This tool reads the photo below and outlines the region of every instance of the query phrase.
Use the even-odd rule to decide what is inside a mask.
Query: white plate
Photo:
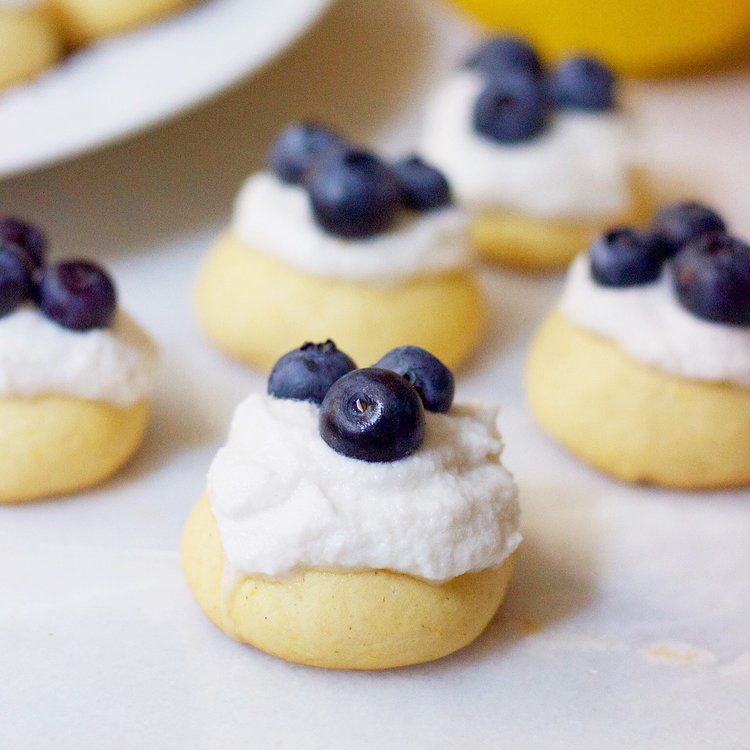
[[[260,67],[306,30],[321,14],[332,0],[207,0],[191,10],[141,30],[100,43],[77,54],[36,81],[0,94],[0,178],[73,157],[152,126],[219,92]]]

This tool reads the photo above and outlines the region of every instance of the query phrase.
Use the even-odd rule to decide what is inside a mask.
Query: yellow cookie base
[[[34,78],[45,69],[55,64],[63,55],[62,41],[49,14],[37,9],[12,9],[0,8],[0,89]]]
[[[635,75],[656,75],[683,70],[695,70],[698,66],[714,59],[745,41],[750,30],[750,3],[733,0],[584,0],[454,0],[457,4],[474,13],[487,24],[501,31],[514,31],[528,37],[546,58],[552,60],[583,50],[606,59],[621,73]]]
[[[260,369],[269,370],[280,356],[307,341],[319,342],[330,338],[360,366],[369,366],[394,347],[407,344],[423,347],[439,358],[450,368],[456,367],[473,352],[483,331],[486,317],[485,302],[476,283],[468,273],[457,272],[412,279],[395,286],[383,286],[323,278],[302,272],[244,245],[231,233],[225,233],[210,252],[200,272],[196,292],[196,309],[201,328],[219,348],[232,356]]]
[[[141,402],[131,407],[121,408],[101,402],[89,401],[63,396],[45,396],[31,399],[0,399],[0,503],[16,503],[77,491],[98,483],[112,474],[128,460],[140,445],[148,422],[150,408],[147,402]]]
[[[653,483],[667,487],[694,489],[746,486],[750,481],[750,389],[675,377],[639,363],[624,354],[614,344],[571,323],[559,311],[553,311],[538,332],[532,346],[526,374],[528,399],[533,413],[546,431],[578,457],[600,470],[626,481]]]
[[[476,215],[472,221],[472,239],[477,250],[483,258],[524,272],[546,272],[565,268],[571,260],[589,245],[594,238],[606,230],[619,224],[637,224],[646,221],[652,210],[652,201],[645,177],[634,169],[630,179],[632,200],[632,206],[624,213],[587,220],[547,219],[506,211],[487,212]]]
[[[223,576],[224,556],[218,529],[206,494],[195,507],[186,525],[181,542],[181,560],[185,577],[197,601],[213,623],[230,636],[288,661],[334,669],[382,669],[415,664],[441,658],[469,644],[485,629],[503,599],[514,567],[512,557],[496,568],[459,577],[443,585],[433,585],[407,575],[381,570],[341,573],[309,569],[288,580],[271,580],[246,577],[224,590]]]
[[[158,20],[193,3],[195,0],[50,0],[58,16],[68,44],[72,47],[78,47],[104,37],[123,32]]]

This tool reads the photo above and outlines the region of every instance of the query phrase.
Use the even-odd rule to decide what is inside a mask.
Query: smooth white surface
[[[518,143],[500,144],[477,132],[473,123],[474,106],[485,85],[485,79],[474,71],[458,70],[436,86],[428,101],[419,152],[446,174],[459,204],[470,211],[509,210],[541,217],[570,218],[613,215],[623,212],[630,204],[629,171],[632,155],[628,118],[621,111],[592,113],[558,108],[551,114],[548,126],[536,137]]]
[[[212,750],[237,747],[318,750],[499,750],[746,750],[750,743],[750,498],[746,491],[694,495],[619,485],[579,465],[538,432],[523,403],[521,373],[531,331],[559,295],[561,279],[526,278],[486,268],[481,275],[491,298],[493,326],[481,354],[459,378],[458,397],[494,400],[503,406],[504,460],[520,485],[525,541],[520,549],[518,569],[500,617],[474,646],[440,663],[381,674],[336,673],[291,666],[231,642],[206,621],[181,580],[176,551],[182,524],[204,486],[205,473],[226,432],[234,405],[264,381],[212,352],[196,331],[189,299],[198,262],[229,218],[233,198],[246,174],[260,167],[273,134],[288,120],[306,115],[332,121],[360,140],[377,142],[395,156],[413,147],[427,84],[452,66],[471,42],[471,31],[440,16],[436,5],[392,0],[343,1],[287,59],[208,108],[108,152],[0,185],[2,208],[39,219],[48,229],[58,253],[102,257],[116,272],[123,302],[165,347],[154,419],[143,453],[107,487],[67,500],[0,511],[0,748],[79,750],[86,748]],[[629,93],[639,121],[641,158],[664,176],[657,187],[716,202],[739,234],[750,235],[750,153],[750,80],[744,72],[637,86]]]
[[[132,134],[175,115],[227,88],[271,59],[314,22],[331,0],[204,0],[200,4],[160,22],[96,44],[77,53],[31,82],[0,93],[0,178],[63,160]]]
[[[256,392],[244,400],[234,413],[228,440],[214,458],[207,477],[208,494],[219,529],[226,560],[237,574],[259,574],[279,578],[306,567],[358,570],[366,568],[387,569],[438,582],[499,565],[520,545],[517,487],[499,460],[503,445],[497,426],[498,409],[491,405],[454,404],[448,414],[425,413],[424,441],[413,454],[394,462],[373,463],[342,456],[325,443],[319,431],[320,407],[308,402],[284,400]]]
[[[112,325],[108,328],[77,331],[64,328],[43,315],[34,305],[27,304],[0,318],[0,398],[62,394],[80,398],[104,401],[123,407],[132,405],[151,394],[155,378],[158,357],[153,343],[125,312],[118,310]]]
[[[350,239],[337,236],[323,230],[315,219],[307,190],[300,186],[285,184],[265,170],[250,176],[243,186],[235,203],[232,225],[237,235],[249,247],[299,269],[319,276],[387,284],[395,284],[412,277],[433,274],[467,267],[472,259],[468,221],[464,213],[453,207],[422,213],[403,211],[389,230],[363,239]]]
[[[628,287],[608,287],[597,283],[592,276],[588,253],[582,253],[571,264],[559,303],[560,309],[568,319],[583,328],[610,339],[635,360],[679,377],[718,382],[728,382],[750,388],[750,326],[731,326],[704,320],[694,315],[680,304],[675,293],[671,262],[666,263],[659,278],[651,283]]]

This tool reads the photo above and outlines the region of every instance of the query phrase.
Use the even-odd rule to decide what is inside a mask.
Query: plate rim
[[[300,12],[279,37],[278,41],[265,50],[262,55],[244,67],[239,65],[211,85],[170,101],[168,105],[153,109],[145,116],[136,122],[129,122],[119,127],[114,126],[89,139],[83,138],[75,144],[67,148],[40,149],[40,153],[4,165],[0,160],[0,182],[71,161],[86,155],[95,153],[108,147],[137,137],[161,125],[181,117],[216,99],[262,71],[267,66],[290,49],[301,37],[320,21],[336,0],[307,0],[300,8]],[[23,83],[18,89],[24,90]]]

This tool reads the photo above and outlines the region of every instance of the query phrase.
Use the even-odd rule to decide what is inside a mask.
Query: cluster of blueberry
[[[455,387],[454,377],[448,368],[434,356],[419,347],[403,346],[390,351],[372,367],[357,369],[355,363],[330,340],[320,344],[307,343],[283,356],[275,365],[268,379],[268,392],[275,398],[308,401],[320,405],[319,429],[321,437],[335,451],[346,456],[369,462],[392,462],[413,454],[423,442],[425,426],[424,410],[446,413],[452,405]]]
[[[474,105],[473,126],[478,133],[496,142],[508,144],[528,140],[544,130],[555,107],[593,111],[606,111],[615,106],[615,78],[611,71],[599,61],[590,57],[576,56],[568,58],[552,71],[546,71],[534,49],[522,39],[506,36],[490,39],[465,62],[467,67],[480,73],[486,81]]]
[[[593,243],[589,251],[592,276],[599,285],[614,287],[627,287],[647,284],[660,278],[665,261],[671,261],[677,298],[684,307],[699,318],[724,324],[745,326],[750,325],[750,246],[727,233],[725,223],[715,211],[698,203],[687,202],[669,205],[658,213],[648,231],[622,227],[608,232]]]
[[[290,126],[282,132],[271,149],[269,165],[276,177],[285,183],[304,187],[307,191],[315,220],[325,232],[348,238],[364,238],[386,231],[393,226],[402,210],[425,212],[450,205],[452,201],[448,184],[442,173],[425,163],[419,157],[411,156],[391,166],[372,153],[352,146],[338,133],[314,123],[298,123]]]
[[[50,265],[45,263],[46,239],[38,228],[12,218],[7,217],[0,220],[0,317],[7,315],[26,302],[34,302],[45,316],[63,327],[78,331],[107,327],[113,320],[116,308],[116,293],[112,281],[102,268],[87,261],[71,261]]]

